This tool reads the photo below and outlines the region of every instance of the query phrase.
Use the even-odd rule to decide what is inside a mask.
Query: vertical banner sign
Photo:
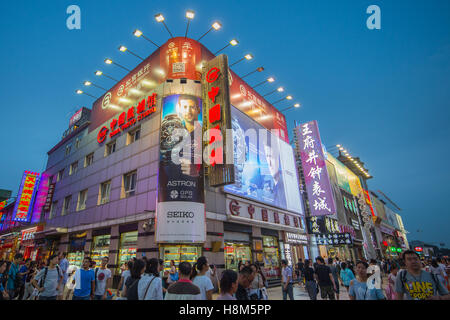
[[[229,88],[229,77],[227,56],[223,54],[205,63],[202,76],[202,93],[205,104],[204,121],[204,130],[209,133],[205,142],[205,161],[208,165],[207,170],[208,170],[209,186],[216,187],[235,183],[234,166],[233,161],[227,161],[226,156],[233,160],[233,148],[232,141],[227,141],[226,135],[227,129],[231,129],[231,110]]]
[[[39,173],[29,172],[31,171],[25,171],[22,179],[14,209],[13,214],[13,221],[28,222],[30,221],[34,198],[39,184]]]
[[[156,216],[156,241],[170,243],[191,243],[198,242],[202,243],[206,241],[206,231],[204,193],[204,182],[202,160],[202,100],[198,97],[186,94],[167,95],[162,101],[160,139],[160,155],[158,185],[158,196]]]
[[[314,120],[296,127],[298,132],[300,149],[300,155],[304,172],[306,188],[310,205],[311,216],[317,216],[332,215],[336,213],[336,209],[331,186],[327,170],[325,158],[322,147],[317,121]]]
[[[47,196],[45,202],[43,209],[45,211],[51,210],[50,209],[53,198],[55,187],[56,183],[53,183],[49,185]]]

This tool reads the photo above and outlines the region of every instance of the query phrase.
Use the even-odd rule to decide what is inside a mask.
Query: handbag
[[[264,287],[260,289],[261,299],[262,300],[268,300],[268,295],[266,287]]]

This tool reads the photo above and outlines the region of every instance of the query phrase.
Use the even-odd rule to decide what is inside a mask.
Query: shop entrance
[[[263,253],[264,271],[268,279],[277,278],[281,276],[280,267],[280,258],[278,238],[271,236],[263,236]]]
[[[252,262],[252,256],[250,244],[245,243],[224,242],[225,268],[230,269],[238,272],[238,265],[241,260],[243,264],[247,261]]]
[[[70,243],[69,252],[67,256],[67,260],[69,261],[69,265],[73,265],[78,267],[81,268],[84,257],[84,248],[86,241],[86,233],[79,235],[75,235],[71,237],[70,238]],[[48,253],[49,254],[51,254],[50,249]]]
[[[120,275],[121,271],[120,267],[125,263],[126,263],[133,258],[136,257],[138,237],[138,231],[132,231],[130,232],[121,233],[120,236],[119,251],[117,261],[116,275]],[[109,248],[109,242],[108,245]]]
[[[91,259],[96,262],[96,266],[99,267],[101,264],[101,262],[104,257],[109,257],[109,256],[110,235],[103,235],[94,237],[93,238],[91,254]]]
[[[192,266],[202,254],[202,247],[197,245],[160,245],[160,257],[164,262],[164,271],[170,271],[170,264],[171,260],[173,260],[177,268],[180,262],[189,262]]]

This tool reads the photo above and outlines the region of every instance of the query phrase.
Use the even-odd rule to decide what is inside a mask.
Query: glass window
[[[77,211],[84,210],[86,208],[86,204],[88,188],[84,190],[80,191],[78,197],[77,207]]]
[[[66,156],[70,154],[71,150],[71,144],[69,144],[66,146],[65,153]]]
[[[140,127],[132,131],[127,134],[127,145],[128,145],[138,140],[139,140],[140,136]]]
[[[109,143],[108,143],[105,148],[105,156],[109,156],[111,154],[115,152],[116,148],[116,141],[114,141]]]
[[[54,203],[53,201],[50,208],[49,219],[50,219],[54,217],[56,213],[56,210],[58,201],[54,201]]]
[[[111,235],[101,235],[103,236],[99,236],[93,237],[91,256],[92,260],[96,262],[96,266],[100,266],[101,264],[102,259],[109,256],[110,236]]]
[[[77,150],[80,146],[81,138],[79,137],[77,137],[75,143],[75,147]]]
[[[250,245],[241,243],[230,243],[226,242],[224,247],[225,261],[225,268],[233,270],[238,272],[238,265],[240,261],[244,263],[248,261],[252,262],[252,257]]]
[[[61,180],[62,180],[64,173],[64,169],[63,169],[59,171],[57,175],[57,182]]]
[[[138,231],[131,232],[123,233],[120,235],[120,242],[119,249],[118,262],[116,270],[116,274],[120,274],[121,271],[120,266],[126,263],[134,257],[136,257],[137,247]]]
[[[264,271],[267,278],[275,278],[280,276],[280,269],[278,239],[274,237],[268,236],[263,236],[263,253]]]
[[[75,174],[77,170],[78,166],[78,162],[75,162],[71,164],[70,167],[69,171],[69,175]]]
[[[84,167],[88,167],[89,166],[93,163],[94,157],[94,153],[92,153],[88,155],[85,158]]]
[[[99,205],[102,204],[109,202],[111,180],[105,182],[100,185],[100,190],[98,202]]]
[[[122,197],[127,197],[132,196],[135,194],[137,175],[137,171],[133,171],[124,175],[123,184],[123,190]]]
[[[190,262],[191,264],[195,263],[197,259],[201,256],[201,250],[202,250],[200,246],[180,245],[175,245],[171,246],[160,246],[160,256],[164,263],[164,270],[170,270],[170,261],[173,259],[177,268],[180,262]]]
[[[72,199],[72,196],[70,195],[66,197],[65,197],[63,206],[62,211],[62,215],[65,215],[69,213],[70,211],[70,203]]]

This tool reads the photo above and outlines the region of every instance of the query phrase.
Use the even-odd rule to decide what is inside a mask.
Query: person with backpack
[[[316,259],[317,264],[315,268],[315,276],[317,281],[320,288],[321,298],[325,300],[328,299],[335,300],[335,293],[337,290],[331,270],[329,266],[325,265],[325,261],[324,261],[323,257],[319,256]]]
[[[32,282],[32,281],[37,274],[36,269],[36,262],[31,262],[30,265],[29,271],[26,277],[25,282],[25,286],[24,291],[23,300],[28,300],[31,298],[34,288]]]
[[[209,270],[209,266],[206,257],[203,256],[198,258],[196,263],[194,265],[192,272],[191,279],[193,284],[200,288],[201,296],[200,300],[212,300],[212,295],[214,290],[214,286],[210,278],[205,274]]]
[[[289,295],[290,300],[294,300],[293,291],[293,275],[292,268],[288,265],[286,260],[282,260],[281,262],[282,270],[282,290],[283,300],[287,300],[287,295]]]
[[[51,255],[48,260],[48,266],[44,268],[36,275],[32,281],[32,285],[39,291],[39,300],[56,300],[59,290],[59,288],[62,284],[63,278],[63,274],[58,265],[57,265],[59,260],[58,255]]]
[[[90,270],[91,262],[91,258],[85,257],[83,260],[82,268],[76,270],[73,282],[75,285],[72,300],[90,300],[94,297],[95,287],[95,275],[94,270]]]
[[[110,269],[106,268],[107,264],[108,264],[109,258],[107,257],[103,257],[102,260],[100,268],[95,268],[94,272],[95,276],[95,287],[94,300],[106,300],[107,296],[107,289],[111,287],[111,283],[112,274]]]
[[[437,277],[429,272],[422,270],[419,254],[412,250],[407,250],[401,255],[406,266],[406,270],[402,270],[398,272],[395,283],[396,299],[398,300],[402,300],[406,298],[406,300],[450,300],[450,295],[448,291],[439,280]]]
[[[309,296],[310,300],[317,300],[317,296],[318,290],[316,281],[314,275],[314,270],[310,265],[310,261],[309,259],[305,259],[303,271],[303,273],[305,280],[305,288]]]
[[[3,300],[9,300],[10,298],[8,293],[6,289],[5,288],[7,280],[6,273],[7,275],[7,269],[8,265],[6,261],[0,261],[0,301]]]
[[[58,300],[62,300],[64,295],[64,292],[68,278],[68,274],[67,272],[69,267],[69,263],[67,259],[66,258],[67,254],[66,252],[62,252],[60,253],[59,254],[59,266],[63,274],[63,282],[58,293]]]
[[[30,270],[31,260],[30,258],[27,258],[24,264],[22,264],[19,270],[19,274],[21,278],[21,282],[19,287],[18,290],[19,294],[18,295],[18,300],[22,300],[24,295],[25,291],[26,280]]]
[[[131,274],[126,281],[122,295],[128,300],[139,300],[138,291],[138,284],[141,277],[144,273],[146,269],[146,265],[144,261],[141,259],[136,259],[133,263],[132,269],[131,270]]]
[[[141,278],[138,283],[138,296],[139,300],[163,300],[163,296],[162,281],[160,276],[160,272],[162,268],[158,259],[152,258],[147,260],[145,273]]]
[[[9,268],[7,286],[7,290],[11,300],[12,300],[19,294],[18,290],[19,290],[22,283],[22,279],[19,273],[19,267],[23,260],[23,256],[21,253],[17,253],[14,257],[13,261],[10,266]]]

